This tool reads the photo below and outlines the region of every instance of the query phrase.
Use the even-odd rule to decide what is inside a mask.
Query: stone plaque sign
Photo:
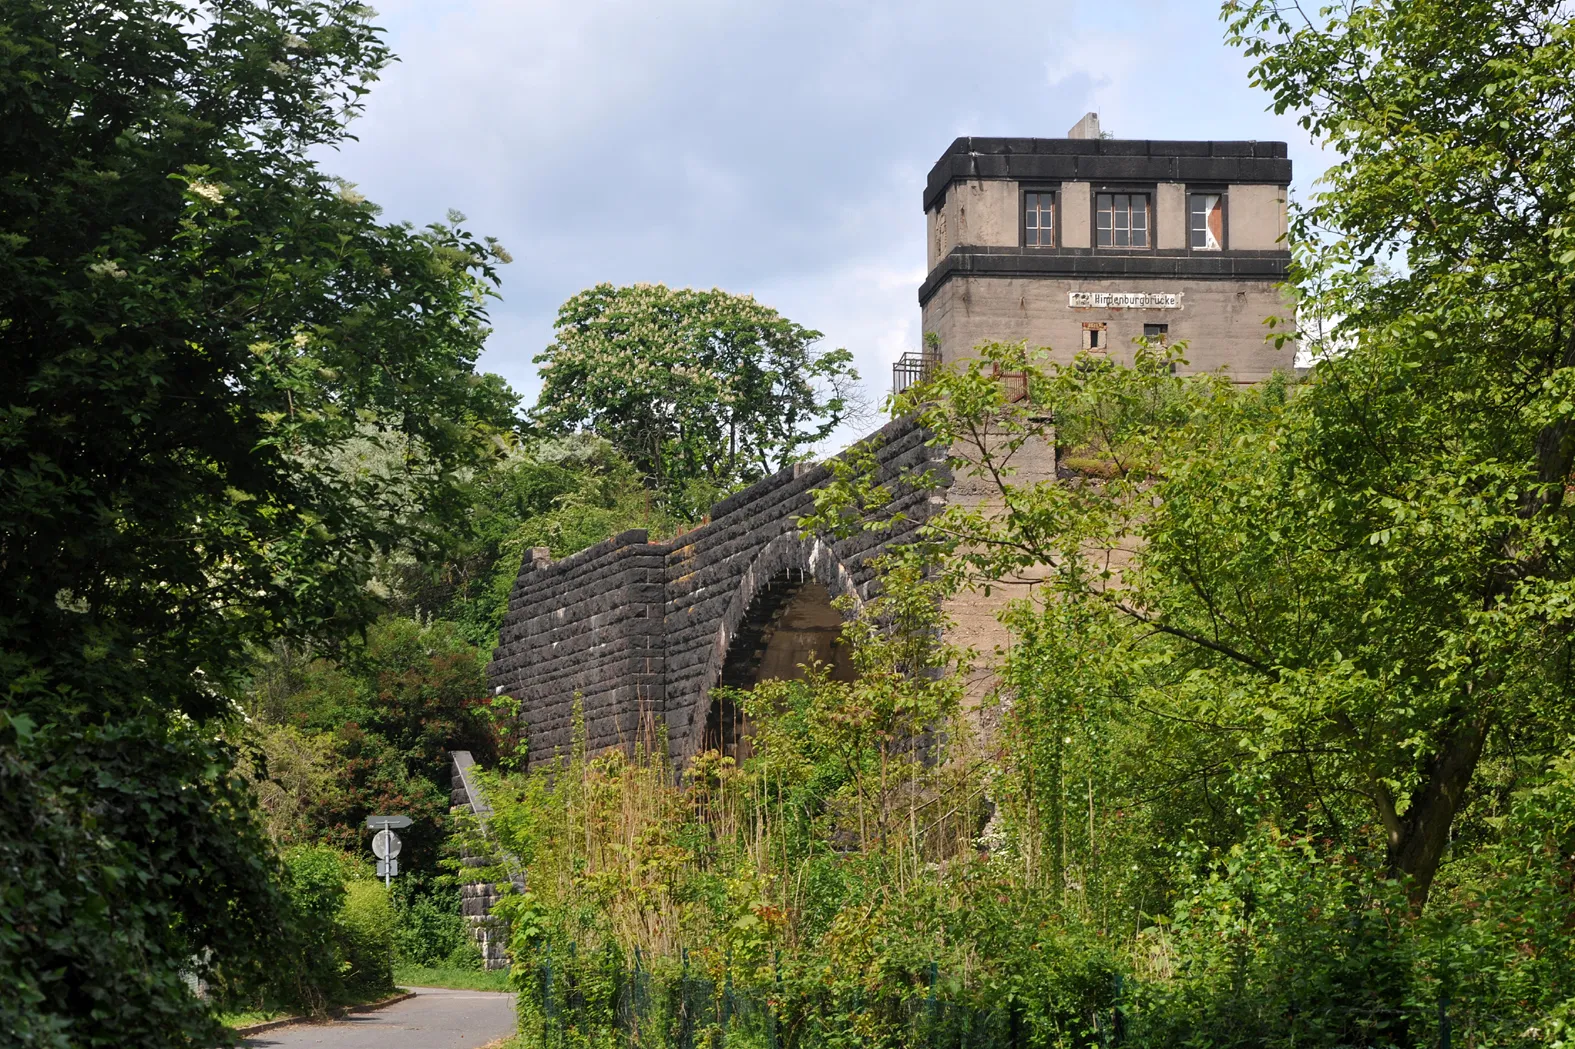
[[[1075,292],[1069,292],[1069,307],[1075,308],[1128,309],[1181,309],[1181,293],[1127,292]]]

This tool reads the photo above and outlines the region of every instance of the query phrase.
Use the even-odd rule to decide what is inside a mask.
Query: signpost
[[[366,825],[377,832],[373,836],[372,849],[378,860],[376,874],[384,878],[385,888],[389,887],[391,878],[398,874],[398,856],[402,848],[402,842],[394,832],[395,828],[409,827],[413,821],[408,816],[390,815],[375,815],[367,818]]]

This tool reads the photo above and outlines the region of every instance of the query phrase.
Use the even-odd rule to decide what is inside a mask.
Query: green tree
[[[747,296],[645,284],[622,287],[601,284],[569,299],[558,312],[555,341],[537,358],[545,380],[533,417],[547,429],[582,428],[609,439],[680,510],[697,516],[714,499],[802,459],[854,410],[855,374],[848,350],[815,351],[820,334],[796,324]]]
[[[1055,566],[1045,593],[1120,619],[1143,640],[1143,704],[1199,727],[1193,768],[1271,768],[1279,816],[1354,844],[1363,825],[1378,824],[1391,874],[1407,882],[1413,906],[1421,908],[1465,811],[1556,751],[1567,728],[1572,518],[1566,499],[1575,449],[1575,314],[1572,303],[1575,140],[1565,127],[1575,106],[1575,46],[1563,4],[1356,3],[1305,22],[1298,4],[1226,4],[1232,37],[1258,59],[1254,76],[1343,157],[1293,230],[1304,314],[1338,318],[1339,349],[1314,344],[1324,356],[1304,385],[1235,392],[1213,378],[1173,379],[1161,355],[1141,351],[1132,370],[1091,362],[1033,373],[1033,408],[1010,407],[980,368],[947,376],[906,404],[964,452],[959,465],[1002,489],[1001,513],[955,508],[937,526],[962,540],[985,579],[1000,580],[1038,564]],[[1009,455],[1034,441],[1052,441],[1110,467],[1079,485],[1017,483]],[[1022,347],[993,347],[985,356],[1033,369]]]
[[[422,230],[384,223],[357,191],[323,173],[310,157],[337,142],[389,54],[360,4],[282,0],[216,4],[145,0],[107,5],[13,0],[0,21],[0,105],[6,176],[0,182],[0,676],[3,761],[33,802],[7,807],[0,892],[7,911],[0,946],[0,1026],[35,1045],[178,1045],[215,1038],[215,1028],[182,976],[239,978],[277,964],[283,938],[266,934],[284,912],[231,755],[205,723],[229,712],[254,640],[331,634],[362,624],[376,607],[365,585],[376,555],[396,540],[433,533],[461,498],[460,472],[486,450],[485,433],[510,425],[511,396],[474,373],[500,249],[447,223]],[[371,444],[409,449],[395,471],[356,469],[356,449]]]
[[[645,528],[655,536],[671,535],[678,521],[654,499],[638,471],[605,440],[585,433],[562,437],[511,440],[504,456],[470,478],[463,519],[455,520],[441,559],[402,547],[381,562],[376,573],[392,610],[418,618],[436,616],[456,622],[471,642],[489,651],[496,643],[513,584],[531,547],[547,547],[556,558],[566,556],[629,528]]]
[[[1157,758],[1126,784],[1126,794],[1159,805],[1185,783],[1175,821],[1208,818],[1224,846],[1238,832],[1243,805],[1347,846],[1363,846],[1366,826],[1381,825],[1391,874],[1407,882],[1420,909],[1465,808],[1533,769],[1568,731],[1569,572],[1562,556],[1572,523],[1563,509],[1524,519],[1518,494],[1535,481],[1534,434],[1522,431],[1519,457],[1487,434],[1463,432],[1457,416],[1405,381],[1394,343],[1365,341],[1333,367],[1321,364],[1304,386],[1237,391],[1215,378],[1171,377],[1165,359],[1140,352],[1135,370],[1102,365],[1037,372],[1020,348],[985,349],[985,359],[1030,374],[1032,407],[1011,406],[984,364],[940,378],[913,408],[958,452],[958,470],[999,488],[999,502],[949,508],[931,526],[962,544],[960,559],[984,586],[1039,573],[1040,612],[1021,610],[1014,625],[1035,643],[1013,654],[1023,666],[1078,667],[1076,675],[1017,687],[1012,721],[1044,744],[1041,788],[1053,787],[1063,751],[1056,741],[1067,703],[1145,726],[1126,743]],[[1019,482],[1010,463],[1027,443],[1055,441],[1110,464],[1109,477],[1089,475],[1076,484]],[[1546,551],[1537,573],[1491,596],[1518,547],[1506,552],[1503,532],[1514,525]],[[1490,749],[1486,728],[1462,745],[1462,725],[1481,721],[1498,728]],[[1368,373],[1359,399],[1345,386],[1361,368]],[[1474,775],[1486,756],[1494,773],[1479,783]],[[1078,625],[1075,634],[1050,628],[1058,619]]]
[[[1360,2],[1310,22],[1296,4],[1259,0],[1223,5],[1231,39],[1257,60],[1253,78],[1342,157],[1293,231],[1311,313],[1345,319],[1339,329],[1359,346],[1321,364],[1296,454],[1329,495],[1346,503],[1318,540],[1388,551],[1370,560],[1408,587],[1411,609],[1441,608],[1406,625],[1433,624],[1404,658],[1427,693],[1409,761],[1392,770],[1380,762],[1366,788],[1381,815],[1394,868],[1412,877],[1417,899],[1424,897],[1492,735],[1507,749],[1547,750],[1547,730],[1560,725],[1571,591],[1569,488],[1575,459],[1575,39],[1568,4],[1555,0],[1396,3]],[[1359,722],[1342,730],[1358,752],[1367,749]],[[1373,685],[1389,677],[1370,664]]]

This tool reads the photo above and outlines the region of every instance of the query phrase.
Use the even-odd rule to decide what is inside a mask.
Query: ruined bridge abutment
[[[569,751],[573,739],[576,701],[583,713],[588,752],[631,744],[664,725],[671,756],[680,765],[704,747],[708,715],[715,721],[711,692],[719,684],[747,685],[767,654],[779,662],[792,658],[793,649],[771,650],[772,636],[789,619],[798,624],[801,643],[809,645],[828,628],[796,594],[828,599],[851,594],[855,605],[869,596],[873,559],[890,546],[908,542],[939,501],[937,492],[901,483],[932,470],[944,478],[944,454],[928,445],[926,432],[910,421],[897,419],[861,444],[873,455],[875,482],[891,486],[894,500],[883,509],[898,518],[893,527],[840,538],[801,536],[798,520],[814,510],[814,492],[833,479],[828,466],[803,464],[782,471],[714,506],[708,523],[669,541],[649,542],[646,531],[629,531],[554,563],[539,549],[527,556],[515,583],[498,647],[487,672],[495,690],[520,701],[532,767]]]

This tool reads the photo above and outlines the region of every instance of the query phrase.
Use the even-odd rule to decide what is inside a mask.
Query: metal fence
[[[766,984],[737,988],[730,974],[717,979],[684,956],[659,964],[655,972],[637,952],[632,966],[615,949],[581,955],[573,944],[556,955],[545,948],[518,981],[522,1041],[532,1049],[854,1049],[860,1047],[915,1049],[1103,1049],[1150,1044],[1186,1044],[1186,1007],[1166,1020],[1139,1007],[1133,1014],[1142,1030],[1128,1035],[1128,1011],[1136,1006],[1116,974],[1104,992],[1094,991],[1077,1014],[1048,1015],[1042,1008],[1031,1014],[1017,1001],[961,1001],[950,998],[933,962],[917,988],[871,995],[852,988],[800,983],[786,986],[775,968]],[[1508,1018],[1480,1015],[1452,1001],[1447,990],[1436,988],[1404,1006],[1347,1002],[1320,996],[1291,1007],[1268,1023],[1245,1001],[1235,1029],[1244,1044],[1258,1044],[1252,1034],[1272,1032],[1295,1043],[1375,1047],[1400,1045],[1444,1049],[1480,1041],[1463,1032],[1503,1030]]]
[[[893,365],[893,382],[892,391],[894,395],[902,393],[911,387],[932,378],[941,364],[940,352],[931,348],[916,352],[906,352]]]
[[[916,1049],[1032,1049],[1044,1046],[1116,1046],[1123,1036],[1121,1012],[1115,1006],[1078,1019],[1059,1032],[1032,1031],[1022,1009],[1007,1003],[986,1007],[953,1001],[938,992],[936,967],[930,967],[927,989],[921,994],[872,996],[827,988],[785,990],[779,977],[771,986],[736,988],[730,976],[717,980],[690,965],[686,953],[677,972],[654,975],[639,956],[629,968],[610,952],[603,961],[578,957],[572,946],[564,957],[544,951],[520,996],[522,1035],[527,1044],[544,1049],[586,1049],[612,1046],[657,1049],[838,1049],[851,1046],[901,1046]]]

